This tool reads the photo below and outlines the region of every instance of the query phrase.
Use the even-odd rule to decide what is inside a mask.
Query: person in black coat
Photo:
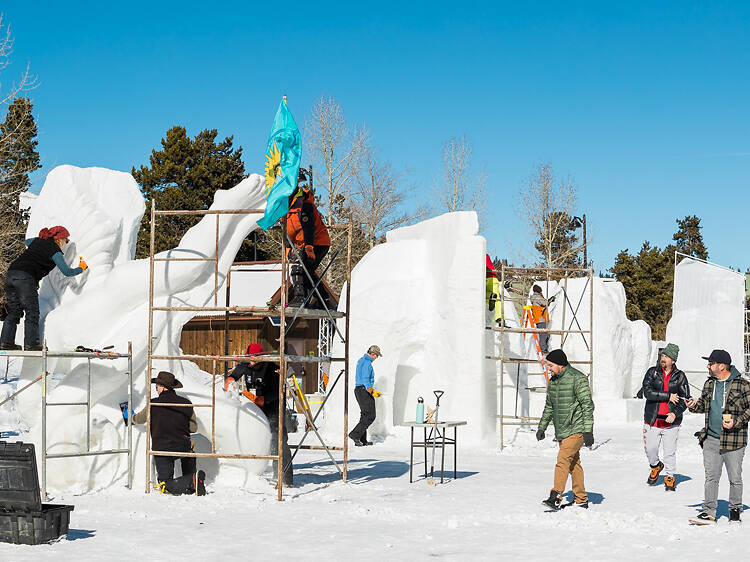
[[[674,474],[676,467],[676,452],[679,429],[684,411],[688,408],[684,400],[690,397],[689,385],[686,375],[675,366],[679,351],[678,346],[670,343],[661,351],[659,365],[649,368],[644,377],[641,391],[646,401],[644,412],[644,446],[650,466],[650,471],[647,481],[648,485],[655,485],[662,470],[665,472],[664,482],[666,491],[674,491],[676,486]],[[663,452],[664,462],[659,459],[659,448],[661,444]]]
[[[151,446],[152,451],[177,452],[192,452],[192,444],[190,434],[197,432],[197,420],[190,399],[177,395],[174,389],[183,387],[171,372],[162,371],[150,381],[155,384],[158,397],[151,400],[151,420],[150,424]],[[201,470],[196,474],[196,457],[161,456],[154,455],[158,481],[162,490],[174,495],[187,494],[205,495],[205,472]],[[147,417],[147,409],[145,408],[133,417],[134,424],[145,424]],[[179,477],[174,479],[174,465],[179,459],[183,474]],[[155,406],[159,404],[184,404],[187,406]]]
[[[279,381],[278,364],[269,362],[257,361],[251,358],[247,363],[239,363],[230,375],[226,377],[224,390],[227,391],[234,386],[236,381],[244,378],[246,390],[242,394],[256,404],[267,417],[271,432],[271,455],[278,455],[278,441],[279,419],[278,411]],[[284,423],[282,433],[283,484],[286,488],[293,486],[293,467],[291,461],[291,452],[288,442],[288,434],[286,425]],[[260,344],[254,343],[247,348],[246,355],[262,354],[263,350]],[[276,460],[272,463],[274,475],[278,475],[278,464]]]
[[[38,286],[41,280],[57,267],[62,274],[68,277],[79,275],[89,267],[81,258],[78,267],[70,268],[64,260],[63,251],[69,241],[70,234],[64,226],[54,226],[50,228],[44,228],[39,232],[39,236],[25,241],[27,249],[9,265],[5,278],[4,287],[7,305],[7,315],[3,323],[0,335],[0,350],[21,350],[20,346],[15,344],[17,325],[24,316],[24,349],[34,351],[43,349],[40,343]]]

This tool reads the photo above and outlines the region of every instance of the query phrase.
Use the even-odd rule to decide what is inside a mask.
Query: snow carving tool
[[[436,449],[436,443],[438,428],[437,429],[438,420],[439,404],[441,396],[445,393],[441,390],[435,390],[434,393],[436,397],[436,407],[434,413],[434,426],[432,434],[432,448],[431,463],[430,476],[426,480],[427,484],[434,487],[436,483],[434,476],[435,453]]]

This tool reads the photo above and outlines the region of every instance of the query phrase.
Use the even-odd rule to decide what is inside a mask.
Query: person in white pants
[[[646,402],[644,410],[644,446],[650,467],[647,483],[654,486],[657,482],[660,474],[664,469],[664,483],[666,491],[675,491],[676,487],[675,473],[676,469],[676,454],[679,431],[683,413],[687,407],[683,398],[689,398],[689,385],[685,373],[675,367],[679,349],[677,345],[670,343],[660,353],[659,365],[649,368],[643,380],[642,392]],[[659,457],[659,448],[661,444],[663,455],[663,463]]]

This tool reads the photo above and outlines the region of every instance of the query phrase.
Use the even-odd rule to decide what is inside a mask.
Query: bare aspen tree
[[[332,224],[336,221],[336,207],[343,202],[346,208],[351,195],[354,180],[358,172],[359,161],[367,138],[367,131],[363,128],[351,127],[347,122],[344,111],[335,98],[322,96],[314,105],[306,122],[304,140],[308,155],[314,164],[315,182],[316,193],[324,195],[323,200],[327,220]]]
[[[404,183],[401,179],[408,173],[404,171],[394,171],[391,163],[380,160],[378,151],[367,143],[362,153],[360,169],[355,181],[356,187],[353,197],[354,214],[361,227],[366,239],[368,249],[372,249],[385,232],[391,229],[403,225],[415,217],[404,212],[400,209],[414,187]]]
[[[579,254],[585,246],[577,241],[573,232],[572,220],[576,210],[576,185],[570,177],[563,180],[556,178],[550,163],[539,164],[525,186],[521,190],[516,213],[528,226],[532,234],[536,239],[534,246],[542,258],[542,265],[550,268],[571,266],[577,263]]]
[[[465,210],[474,210],[478,213],[480,225],[485,221],[484,217],[486,206],[484,191],[486,187],[488,178],[486,171],[482,169],[476,178],[472,177],[471,170],[472,145],[463,134],[461,137],[453,137],[444,144],[442,154],[443,169],[441,174],[435,181],[435,191],[439,200],[439,210],[451,212]]]

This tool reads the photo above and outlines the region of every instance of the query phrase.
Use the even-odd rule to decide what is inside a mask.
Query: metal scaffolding
[[[146,374],[147,389],[146,454],[146,494],[151,491],[151,457],[156,456],[250,459],[263,459],[277,461],[277,500],[283,499],[283,433],[285,420],[287,365],[293,363],[343,362],[344,394],[343,409],[344,429],[342,446],[328,446],[318,432],[314,419],[293,392],[292,397],[307,419],[308,431],[313,431],[320,442],[320,446],[298,444],[292,447],[295,455],[299,449],[325,450],[345,482],[347,478],[348,450],[349,327],[350,290],[347,290],[345,313],[329,310],[323,302],[323,310],[306,308],[314,294],[322,301],[318,288],[333,261],[346,250],[346,274],[347,288],[351,283],[352,239],[353,232],[351,219],[347,224],[328,226],[329,230],[342,231],[347,238],[335,251],[316,284],[303,264],[298,264],[314,287],[301,307],[286,307],[290,278],[290,266],[289,253],[297,251],[286,233],[286,217],[281,220],[282,243],[281,254],[281,300],[278,307],[230,306],[228,299],[225,306],[218,306],[220,230],[220,215],[243,214],[264,214],[264,209],[206,210],[156,210],[153,199],[151,203],[150,248],[148,360]],[[271,317],[280,319],[279,354],[256,354],[252,359],[279,363],[279,377],[277,455],[269,455],[217,452],[215,435],[216,377],[223,376],[226,369],[217,373],[217,362],[246,362],[251,356],[222,354],[212,355],[155,355],[153,348],[154,312],[169,312],[173,311],[216,312],[254,317]],[[211,408],[211,453],[156,451],[151,449],[150,429],[151,419],[151,406]],[[154,302],[155,262],[168,262],[173,261],[214,261],[214,306],[156,306]],[[200,359],[213,361],[211,402],[206,404],[151,404],[150,382],[154,360],[191,361]],[[216,215],[215,252],[213,257],[176,258],[155,256],[155,217],[165,215]],[[286,337],[297,318],[325,320],[330,321],[344,344],[344,357],[290,355],[286,353]],[[331,451],[343,451],[342,467],[337,463]],[[340,333],[335,320],[345,318],[345,334]]]
[[[128,413],[132,411],[133,380],[132,357],[132,343],[128,341],[128,353],[123,353],[111,351],[73,352],[49,352],[45,341],[41,351],[26,351],[6,350],[0,351],[0,356],[13,357],[38,357],[42,359],[42,371],[40,375],[0,403],[0,407],[39,381],[41,381],[41,464],[41,490],[43,499],[47,497],[46,481],[47,467],[47,459],[95,456],[113,454],[128,454],[128,475],[126,487],[131,489],[133,480],[132,424],[126,423],[127,439],[127,448],[91,451],[91,360],[110,360],[127,359],[128,393],[127,407]],[[86,451],[73,453],[49,453],[47,449],[47,407],[85,406],[87,422],[86,431]],[[74,402],[51,402],[47,400],[50,393],[48,387],[48,358],[87,359],[87,378],[86,401]]]
[[[589,365],[589,383],[593,392],[593,304],[593,270],[578,268],[545,268],[509,267],[503,264],[496,273],[500,273],[500,288],[498,301],[503,311],[503,318],[506,318],[505,309],[506,304],[513,307],[516,302],[525,304],[529,298],[525,296],[517,298],[506,295],[505,282],[513,278],[522,278],[528,281],[529,288],[532,284],[548,285],[545,294],[549,296],[549,283],[553,280],[557,281],[564,298],[561,323],[562,329],[526,327],[522,324],[518,327],[508,326],[504,320],[498,327],[489,327],[485,329],[500,333],[500,355],[485,357],[500,362],[499,377],[499,433],[500,449],[504,449],[504,426],[528,426],[534,421],[538,421],[541,417],[519,416],[516,408],[511,415],[505,413],[503,380],[505,363],[517,364],[517,372],[515,388],[517,406],[520,389],[520,364],[540,364],[542,372],[527,373],[526,375],[543,376],[545,385],[538,387],[528,387],[524,389],[528,392],[546,392],[547,380],[546,371],[540,360],[508,356],[505,344],[505,334],[519,334],[535,336],[547,334],[560,337],[560,349],[564,349],[568,336],[576,334],[582,338],[589,352],[589,360],[568,360],[571,365]],[[578,302],[575,307],[568,297],[568,282],[569,278],[585,276],[587,280]],[[589,329],[583,329],[578,321],[577,314],[587,289],[589,293]],[[566,312],[569,307],[572,313],[569,323],[566,324]],[[572,328],[575,322],[577,329]]]

